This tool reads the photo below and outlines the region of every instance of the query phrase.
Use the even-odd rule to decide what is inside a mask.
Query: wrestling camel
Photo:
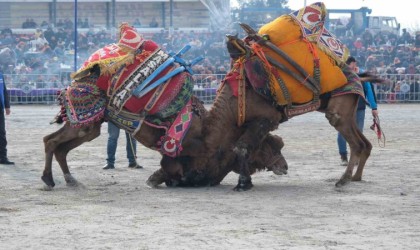
[[[148,184],[154,187],[165,181],[170,186],[185,183],[192,185],[217,185],[238,164],[223,164],[219,169],[204,169],[209,161],[215,161],[213,150],[210,155],[206,147],[213,149],[218,147],[219,141],[203,143],[207,132],[204,125],[209,114],[200,101],[192,95],[192,82],[190,65],[179,56],[186,51],[181,50],[177,55],[169,55],[161,50],[157,44],[149,40],[144,40],[130,27],[125,25],[121,27],[121,38],[118,44],[111,44],[94,53],[78,72],[73,75],[74,81],[60,96],[62,107],[54,122],[65,123],[58,131],[44,137],[45,163],[42,179],[50,190],[55,186],[52,171],[52,161],[54,156],[59,164],[68,185],[77,185],[76,179],[71,175],[67,161],[67,155],[73,149],[99,136],[101,124],[106,120],[113,122],[133,135],[135,139],[147,147],[162,152],[161,168],[155,176],[159,174],[160,178],[149,178]],[[270,136],[253,150],[250,162],[255,171],[265,169],[281,174],[286,172],[287,165],[279,150],[284,146],[281,137]],[[225,144],[232,147],[235,138],[242,134],[243,128],[229,130],[225,130],[225,138],[233,138]],[[137,40],[136,44],[127,43]]]

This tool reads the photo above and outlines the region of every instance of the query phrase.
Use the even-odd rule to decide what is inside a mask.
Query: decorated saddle
[[[187,132],[192,118],[191,101],[193,86],[191,65],[199,61],[198,59],[191,63],[187,63],[180,57],[191,47],[187,46],[177,54],[169,54],[160,49],[156,43],[150,40],[145,40],[131,27],[125,23],[120,28],[120,38],[118,43],[108,45],[92,54],[79,70],[71,76],[75,79],[62,96],[64,120],[68,120],[72,126],[83,126],[104,117],[123,129],[133,134],[138,132],[143,122],[147,122],[151,126],[165,129],[166,134],[157,144],[161,152],[170,156],[176,156],[182,149],[181,142]]]
[[[312,77],[320,83],[320,94],[329,92],[342,86],[347,83],[347,79],[342,70],[345,61],[348,56],[348,49],[324,27],[326,13],[326,9],[324,3],[315,3],[290,14],[281,16],[269,23],[262,26],[258,32],[258,34],[268,40],[283,51],[294,61],[299,65]],[[289,74],[273,68],[270,83],[270,90],[277,100],[278,104],[283,105],[292,103],[301,104],[311,101],[314,97],[314,92]],[[297,73],[296,69],[291,66],[289,62],[267,47],[262,47],[263,52],[288,68],[292,71]],[[262,63],[257,60],[250,60],[245,67],[246,71],[256,67],[266,67],[266,65],[256,65]],[[281,88],[281,84],[278,84],[278,78],[287,88]]]

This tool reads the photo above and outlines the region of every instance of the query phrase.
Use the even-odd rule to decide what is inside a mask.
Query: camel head
[[[241,57],[245,56],[249,56],[251,52],[250,48],[247,46],[243,40],[239,39],[237,34],[235,35],[228,35],[230,34],[226,35],[227,39],[226,46],[227,44],[227,49],[232,59],[235,60],[239,59]]]

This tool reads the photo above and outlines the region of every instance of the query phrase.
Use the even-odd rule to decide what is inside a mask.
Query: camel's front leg
[[[253,186],[252,182],[251,173],[248,164],[250,152],[254,150],[259,147],[259,146],[266,137],[271,130],[277,125],[272,121],[266,118],[262,119],[255,120],[243,126],[246,126],[246,130],[236,143],[233,149],[236,155],[238,162],[240,166],[240,174],[237,186],[233,189],[236,191],[245,191],[251,189]]]
[[[68,140],[70,140],[75,136],[70,136],[67,132],[69,128],[68,124],[65,124],[65,125],[55,132],[44,137],[43,139],[44,143],[45,157],[45,164],[42,177],[41,178],[46,185],[51,189],[55,186],[55,183],[53,179],[52,170],[52,161],[54,152],[57,147],[62,143]]]
[[[61,128],[57,131],[51,134],[44,137],[45,157],[45,167],[41,178],[47,186],[48,190],[52,189],[55,185],[53,178],[52,171],[52,160],[54,153],[58,161],[67,181],[71,181],[71,177],[69,171],[66,161],[66,157],[68,152],[72,149],[78,146],[84,142],[91,140],[99,135],[101,121],[96,123],[86,128],[79,128],[71,127],[69,123],[67,123]]]
[[[89,127],[83,129],[78,132],[78,137],[69,141],[65,142],[61,144],[55,149],[54,153],[55,157],[61,168],[64,175],[65,180],[68,186],[77,186],[78,184],[77,180],[70,173],[66,158],[69,152],[70,151],[75,148],[86,142],[90,141],[98,137],[100,134],[101,123],[98,122]]]

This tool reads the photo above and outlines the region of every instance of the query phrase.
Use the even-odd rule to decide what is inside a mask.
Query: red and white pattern
[[[161,148],[158,150],[162,153],[171,157],[175,157],[179,155],[182,150],[182,141],[191,124],[192,118],[192,103],[190,98],[188,103],[184,107],[178,114],[175,120],[172,124],[169,129],[158,144]]]
[[[324,24],[326,16],[326,8],[324,4],[320,2],[312,4],[290,14],[291,17],[294,18],[297,23],[300,27],[302,32],[302,36],[308,40],[317,44],[319,48],[339,62],[345,61],[348,55],[348,51],[347,47],[325,28]]]
[[[128,23],[122,23],[120,27],[120,38],[118,44],[119,45],[126,48],[133,50],[137,49],[141,46],[144,41],[144,40],[140,33],[137,32],[134,27],[130,27]]]

